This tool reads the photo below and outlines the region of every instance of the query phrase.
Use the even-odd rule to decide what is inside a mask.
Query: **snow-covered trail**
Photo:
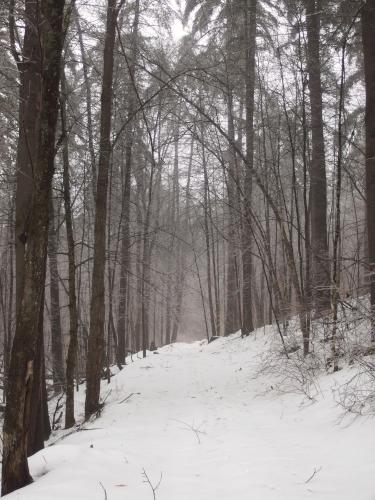
[[[153,494],[143,475],[144,469],[154,486],[162,478],[155,497],[160,500],[300,500],[311,498],[322,500],[375,500],[375,427],[372,419],[359,419],[349,426],[337,422],[341,411],[335,406],[331,393],[333,376],[324,377],[321,400],[311,405],[302,405],[303,399],[300,395],[278,395],[271,388],[272,380],[264,376],[254,378],[258,354],[264,347],[266,337],[258,333],[258,339],[241,339],[235,336],[209,344],[199,343],[168,346],[144,359],[138,359],[113,378],[110,385],[103,383],[103,396],[111,388],[102,416],[83,430],[61,440],[57,434],[53,439],[57,442],[31,458],[31,471],[36,481],[28,487],[9,495],[8,499],[36,500],[105,500],[105,491],[109,500],[153,500]],[[119,402],[132,393],[124,403]]]

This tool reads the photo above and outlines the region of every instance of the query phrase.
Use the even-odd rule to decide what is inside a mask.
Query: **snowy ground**
[[[155,495],[157,500],[300,500],[309,498],[323,500],[375,500],[375,422],[362,417],[352,421],[340,418],[343,411],[335,404],[332,387],[343,382],[351,373],[342,371],[335,375],[323,375],[320,381],[320,394],[315,402],[310,402],[300,394],[281,395],[274,390],[272,376],[263,375],[253,378],[258,368],[258,355],[267,348],[269,336],[258,331],[257,338],[242,339],[237,335],[211,343],[177,344],[160,349],[158,354],[151,354],[145,359],[138,359],[113,378],[110,386],[103,382],[103,397],[110,390],[102,416],[78,432],[62,439],[62,431],[51,438],[54,444],[30,458],[30,468],[36,482],[24,489],[9,495],[9,499],[32,500],[153,500],[153,491],[145,481],[144,470],[154,486],[161,480]]]

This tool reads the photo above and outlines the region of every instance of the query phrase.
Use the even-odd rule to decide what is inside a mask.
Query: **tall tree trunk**
[[[116,33],[116,24],[118,13],[115,0],[108,0],[107,7],[107,14],[106,33],[104,49],[104,59],[101,104],[100,145],[96,199],[96,208],[94,238],[94,258],[92,276],[92,293],[90,311],[90,328],[86,369],[86,382],[85,417],[88,418],[99,410],[101,370],[103,365],[104,344],[105,294],[104,276],[105,270],[106,242],[107,203],[108,176],[110,163],[111,147],[110,135],[111,131],[112,97],[113,70],[114,60],[114,49]]]
[[[375,0],[367,0],[363,7],[362,14],[362,30],[364,61],[365,75],[366,101],[366,115],[365,119],[366,127],[366,198],[367,218],[368,248],[370,292],[371,316],[371,335],[372,341],[375,341]]]
[[[51,329],[52,359],[52,369],[54,389],[55,394],[61,392],[64,384],[63,350],[62,341],[62,334],[60,308],[59,277],[58,270],[57,253],[58,247],[57,234],[55,226],[55,212],[52,197],[50,203],[50,217],[49,226],[48,249],[48,253],[50,276],[50,307]]]
[[[151,131],[144,114],[145,123],[148,133],[151,149],[151,160],[149,182],[147,194],[147,198],[145,201],[145,212],[143,232],[143,249],[142,272],[142,305],[141,309],[142,315],[142,345],[143,357],[146,357],[147,351],[149,347],[149,319],[150,297],[151,266],[152,246],[150,239],[151,216],[153,205],[154,181],[156,170],[156,162],[155,158],[156,154],[154,138],[152,136]]]
[[[236,185],[237,177],[236,173],[235,134],[233,100],[233,88],[232,75],[234,71],[233,39],[234,37],[233,14],[233,1],[226,0],[227,15],[226,38],[226,75],[227,83],[226,87],[227,93],[227,112],[228,134],[230,144],[228,144],[228,157],[226,177],[228,207],[227,209],[228,219],[226,265],[227,276],[226,283],[226,307],[225,312],[224,335],[228,335],[237,331],[240,326],[240,318],[238,314],[238,295],[236,273],[236,237],[237,233],[236,222],[239,220],[236,217]]]
[[[327,191],[323,121],[322,87],[321,82],[320,39],[320,22],[321,0],[305,0],[306,4],[307,38],[307,65],[309,77],[309,83],[311,114],[312,152],[310,174],[311,233],[312,255],[312,274],[313,286],[312,290],[314,305],[317,312],[323,312],[330,309],[330,272],[327,233]]]
[[[174,293],[175,299],[175,308],[173,316],[173,321],[171,342],[173,343],[177,341],[178,333],[181,319],[182,305],[184,290],[185,280],[183,251],[182,247],[181,222],[180,197],[179,159],[179,150],[180,118],[178,116],[174,125],[174,161],[173,184],[173,197],[175,201],[175,210],[174,231],[178,233],[178,237],[176,243],[176,267]]]
[[[212,245],[211,243],[212,266],[212,274],[214,291],[215,305],[216,333],[217,337],[221,335],[221,321],[220,298],[220,282],[218,269],[219,267],[218,237],[218,233],[216,231],[216,239],[215,236],[214,229],[215,223],[213,220],[212,208],[211,195],[211,190],[208,184],[208,210],[209,220],[211,221],[210,228],[211,237]]]
[[[141,343],[142,337],[142,300],[143,286],[142,282],[143,266],[142,260],[143,246],[144,216],[144,170],[137,164],[136,179],[136,193],[137,207],[136,205],[137,215],[136,219],[137,227],[137,232],[138,232],[136,244],[136,269],[137,291],[137,301],[135,305],[135,312],[136,316],[135,325],[135,343],[137,352],[141,350],[142,342]]]
[[[215,242],[211,242],[209,224],[209,180],[207,166],[204,137],[203,130],[203,124],[201,128],[202,140],[202,159],[204,178],[204,233],[206,245],[207,265],[207,284],[209,305],[211,328],[212,337],[216,337],[217,333],[212,290],[211,249],[211,245]]]
[[[33,166],[37,160],[40,129],[41,95],[41,53],[37,27],[40,22],[40,12],[35,2],[26,0],[25,5],[25,31],[23,48],[22,61],[17,60],[21,83],[19,101],[19,135],[17,151],[16,198],[16,222],[15,233],[16,255],[16,314],[18,314],[23,292],[25,269],[25,246],[27,241],[28,227],[30,219],[30,208],[33,190]],[[43,370],[39,370],[33,378],[34,394],[30,420],[31,424],[30,433],[33,437],[28,446],[28,454],[32,454],[43,447],[43,429],[39,428],[45,422],[39,417],[41,405],[46,406],[46,402],[43,397],[45,390],[40,390],[45,381],[41,379]],[[37,349],[43,349],[43,314],[41,310],[39,328],[40,341],[37,342]],[[13,12],[10,11],[10,25],[11,37],[14,37]],[[37,352],[37,357],[44,365],[44,358]]]
[[[130,219],[131,167],[131,160],[132,154],[131,149],[126,145],[125,152],[125,168],[123,192],[122,209],[121,245],[120,256],[121,260],[120,269],[119,292],[119,304],[117,325],[118,343],[118,351],[117,356],[120,363],[125,365],[126,353],[125,341],[126,337],[127,297],[130,262]]]
[[[33,165],[33,191],[29,210],[28,231],[24,238],[26,242],[24,265],[24,280],[17,316],[16,328],[8,377],[13,381],[8,386],[7,403],[5,413],[3,436],[2,496],[30,483],[31,479],[28,468],[27,457],[28,434],[30,423],[31,402],[34,371],[39,370],[37,345],[40,338],[40,319],[44,303],[44,291],[46,268],[48,233],[49,204],[54,166],[56,120],[57,122],[60,66],[63,38],[63,22],[64,0],[43,0],[37,6],[37,12],[40,16],[39,28],[42,59],[40,114],[40,129],[36,159]],[[44,351],[39,351],[42,356]]]
[[[78,338],[78,319],[76,289],[75,272],[75,245],[73,229],[73,220],[70,190],[70,177],[69,150],[67,133],[66,112],[66,99],[67,91],[64,73],[62,77],[60,108],[62,133],[63,137],[63,193],[65,213],[65,221],[67,238],[68,254],[68,289],[69,311],[69,342],[66,363],[66,396],[65,419],[65,428],[70,428],[75,424],[74,409],[74,377],[76,369],[77,360]]]
[[[345,37],[341,51],[341,72],[339,92],[338,114],[337,151],[334,208],[335,210],[333,244],[332,294],[331,303],[332,301],[332,326],[331,351],[333,370],[335,372],[339,370],[338,361],[338,310],[340,294],[341,272],[340,250],[341,242],[341,202],[343,159],[344,136],[343,133],[343,117],[345,101],[345,54],[347,39]]]
[[[226,292],[226,309],[224,333],[226,335],[236,332],[240,326],[241,319],[238,313],[238,295],[236,271],[236,237],[237,233],[236,228],[236,195],[236,160],[234,148],[230,144],[227,152],[229,152],[227,177],[228,221],[227,252],[227,269]],[[228,134],[233,145],[235,138],[234,131],[233,108],[233,98],[231,87],[228,91]]]
[[[150,276],[151,254],[149,238],[149,220],[150,216],[148,207],[146,216],[143,240],[142,267],[142,281],[141,279],[142,288],[141,299],[142,303],[141,307],[142,323],[142,347],[143,357],[146,357],[147,351],[149,347],[149,317],[150,295]]]
[[[243,233],[243,316],[242,335],[248,335],[254,328],[252,310],[252,290],[253,282],[252,259],[252,229],[251,225],[252,211],[252,178],[254,166],[254,105],[255,83],[255,60],[256,50],[257,0],[245,0],[245,26],[246,34],[245,38],[246,50],[246,73],[245,77],[246,91],[246,152],[245,173],[244,196],[244,213],[245,217]]]
[[[126,355],[125,343],[126,333],[126,319],[127,313],[126,309],[128,284],[130,264],[130,205],[131,183],[132,161],[135,126],[135,119],[134,114],[136,107],[136,98],[135,87],[136,83],[135,74],[138,48],[139,8],[139,0],[136,0],[134,8],[134,15],[131,53],[130,60],[128,64],[129,80],[130,87],[129,92],[128,115],[129,124],[127,128],[125,142],[125,165],[122,207],[122,215],[123,219],[122,224],[121,261],[119,291],[119,304],[117,328],[118,340],[118,358],[120,363],[125,363]]]

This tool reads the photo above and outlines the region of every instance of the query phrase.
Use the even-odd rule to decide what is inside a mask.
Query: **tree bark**
[[[19,112],[19,135],[17,151],[16,190],[16,224],[15,228],[16,258],[16,301],[18,310],[23,292],[25,246],[27,238],[27,226],[30,215],[30,206],[33,188],[32,177],[32,168],[36,161],[38,143],[40,115],[40,95],[41,83],[40,70],[41,58],[37,27],[40,21],[39,16],[39,10],[33,0],[25,0],[25,30],[22,59],[18,64],[20,79]]]
[[[173,197],[175,205],[174,224],[174,230],[178,235],[176,243],[176,267],[174,293],[174,309],[171,342],[176,343],[180,325],[185,282],[184,263],[184,257],[182,245],[182,241],[183,235],[179,234],[181,230],[180,193],[179,162],[179,143],[180,126],[179,107],[178,110],[178,115],[174,124],[174,156],[173,179]]]
[[[310,174],[311,235],[312,253],[312,293],[314,305],[317,312],[323,312],[330,309],[330,271],[327,234],[327,190],[323,122],[322,88],[321,81],[320,38],[320,20],[321,0],[305,0],[306,4],[307,38],[307,66],[309,77],[309,83],[311,114],[312,151]]]
[[[203,123],[201,127],[202,145],[202,162],[204,177],[204,204],[203,208],[204,212],[204,232],[206,247],[207,275],[207,284],[209,307],[212,338],[217,336],[216,322],[213,299],[212,288],[211,251],[211,245],[215,242],[211,242],[209,226],[209,181],[206,157],[204,137]]]
[[[44,441],[48,439],[51,429],[49,419],[47,400],[47,394],[45,380],[45,369],[44,346],[44,341],[43,334],[39,334],[34,363],[33,380],[31,392],[31,405],[27,443],[27,455],[30,456],[44,448]],[[41,317],[44,311],[44,295],[43,298],[43,305],[40,312]],[[44,324],[42,318],[40,318],[40,324]]]
[[[363,7],[362,14],[362,31],[364,62],[365,76],[366,100],[365,122],[366,126],[366,198],[367,220],[368,244],[368,257],[370,292],[371,316],[371,335],[372,341],[375,341],[375,0],[367,0]]]
[[[112,93],[114,54],[114,49],[116,33],[116,24],[118,13],[115,0],[108,0],[107,7],[107,16],[102,87],[101,104],[100,146],[96,195],[96,210],[94,236],[94,258],[92,276],[92,293],[90,311],[90,330],[88,342],[88,348],[86,370],[86,384],[85,415],[87,419],[100,409],[100,383],[104,352],[105,289],[104,281],[106,249],[107,196],[109,165],[110,165],[111,145],[110,137],[111,129]]]
[[[73,227],[73,219],[70,190],[70,177],[69,150],[67,133],[66,112],[66,97],[67,91],[64,73],[62,77],[60,107],[63,142],[63,191],[68,252],[68,289],[69,311],[69,343],[66,361],[66,397],[65,420],[65,428],[70,428],[75,424],[74,409],[74,376],[76,368],[78,343],[78,318],[75,273],[75,245]]]
[[[52,359],[52,369],[54,389],[55,394],[60,393],[64,385],[65,373],[64,375],[63,358],[62,333],[60,309],[59,279],[57,257],[58,244],[55,224],[55,213],[52,197],[50,203],[50,219],[49,226],[48,249],[48,253],[50,277],[50,307],[51,329]]]
[[[236,274],[236,161],[234,148],[229,145],[228,149],[229,155],[228,161],[227,184],[228,214],[227,262],[226,299],[226,310],[224,332],[225,336],[231,334],[237,331],[240,327],[241,319],[238,313],[238,286]],[[232,90],[231,87],[228,91],[228,134],[234,144],[235,138],[234,132],[233,109],[233,101]]]
[[[15,53],[16,60],[20,75],[19,114],[19,134],[17,152],[16,194],[16,219],[15,234],[16,256],[16,314],[18,314],[23,292],[25,267],[25,247],[27,238],[33,189],[33,167],[37,160],[40,125],[41,91],[41,53],[37,27],[40,22],[40,13],[35,2],[25,1],[25,30],[22,59]],[[40,378],[44,372],[44,368],[39,370],[33,378],[33,404],[31,409],[29,433],[33,436],[28,445],[28,455],[32,454],[43,447],[43,438],[44,432],[42,428],[44,420],[39,418],[40,414],[40,406],[44,406],[43,413],[45,415],[47,402],[42,396],[46,393],[45,386],[42,392],[40,386],[46,382]],[[43,349],[43,311],[41,311],[39,329],[40,338],[37,344],[37,349]],[[10,35],[12,40],[15,36],[14,15],[13,9],[10,7]],[[38,351],[37,356],[44,365],[44,359]],[[48,422],[46,429],[50,428]]]
[[[25,247],[27,237],[33,186],[33,166],[36,161],[38,149],[38,138],[40,130],[40,111],[41,77],[40,73],[41,55],[37,27],[40,20],[40,14],[34,2],[25,1],[25,16],[26,22],[22,60],[18,64],[21,84],[20,88],[19,111],[19,136],[17,152],[16,197],[16,228],[15,232],[16,254],[16,314],[18,314],[19,308],[21,302],[24,283]],[[31,418],[34,438],[35,448],[29,447],[28,454],[39,450],[43,446],[43,442],[35,438],[41,434],[37,428],[39,406],[44,403],[39,399],[34,399]],[[41,381],[36,375],[32,382],[36,385],[33,389],[35,398],[39,398]],[[40,315],[39,334],[43,337],[43,314]],[[37,347],[42,348],[42,342],[38,341]]]
[[[130,205],[131,183],[132,163],[135,122],[134,114],[136,106],[136,98],[134,86],[136,85],[135,77],[136,63],[138,51],[139,4],[139,0],[136,0],[135,5],[132,38],[132,43],[130,60],[128,66],[130,88],[129,93],[128,116],[129,124],[127,128],[125,142],[125,168],[122,206],[122,215],[123,219],[122,224],[121,261],[119,291],[119,304],[117,328],[118,340],[118,361],[124,365],[126,357],[126,348],[125,341],[126,337],[127,295],[130,264]]]
[[[24,236],[25,244],[24,277],[17,317],[16,328],[8,377],[13,381],[8,387],[3,434],[2,495],[7,494],[30,483],[32,479],[29,472],[27,458],[28,433],[30,428],[31,399],[34,373],[38,368],[37,344],[40,337],[40,317],[44,302],[44,291],[46,268],[48,233],[49,204],[54,167],[55,135],[58,107],[59,80],[60,63],[63,39],[63,22],[64,0],[43,0],[37,6],[37,13],[40,17],[39,30],[42,59],[40,113],[40,129],[37,142],[38,146],[36,160],[33,165],[33,191],[29,211],[28,231]]]
[[[244,212],[245,218],[243,228],[243,305],[242,309],[243,313],[242,335],[247,335],[254,330],[252,310],[252,290],[253,282],[252,259],[252,230],[251,226],[252,208],[252,178],[254,167],[254,105],[255,83],[255,69],[257,10],[257,0],[245,0],[245,26],[246,34],[245,38],[246,42],[246,73],[245,77],[246,93],[246,153],[245,172],[244,195]]]
[[[224,331],[224,335],[228,335],[237,331],[240,326],[240,318],[238,314],[238,295],[236,273],[236,234],[237,232],[236,223],[238,219],[236,219],[236,182],[237,178],[236,173],[236,157],[235,150],[232,144],[235,144],[234,108],[233,103],[233,78],[234,68],[233,39],[235,35],[235,28],[233,25],[233,18],[234,14],[232,10],[235,7],[232,0],[226,0],[227,17],[226,22],[226,76],[227,82],[226,86],[228,135],[230,139],[230,144],[228,144],[228,156],[227,163],[226,180],[228,207],[227,209],[228,219],[226,265],[226,301]]]

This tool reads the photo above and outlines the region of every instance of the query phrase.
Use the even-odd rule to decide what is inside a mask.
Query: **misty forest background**
[[[3,494],[30,482],[26,457],[42,447],[51,430],[46,401],[60,393],[66,400],[65,421],[52,421],[52,426],[74,426],[74,390],[86,381],[86,418],[101,411],[100,378],[110,378],[110,365],[123,368],[131,354],[148,355],[148,351],[169,343],[228,335],[241,330],[243,336],[267,324],[276,325],[284,355],[299,351],[301,364],[311,362],[318,345],[325,353],[325,369],[336,371],[347,353],[363,356],[374,352],[375,329],[371,310],[375,303],[374,265],[375,248],[375,0],[194,0],[180,1],[127,0],[57,1],[5,0],[0,7],[0,321],[4,421]],[[360,323],[367,326],[349,343],[347,333]],[[355,317],[348,328],[347,316]]]

